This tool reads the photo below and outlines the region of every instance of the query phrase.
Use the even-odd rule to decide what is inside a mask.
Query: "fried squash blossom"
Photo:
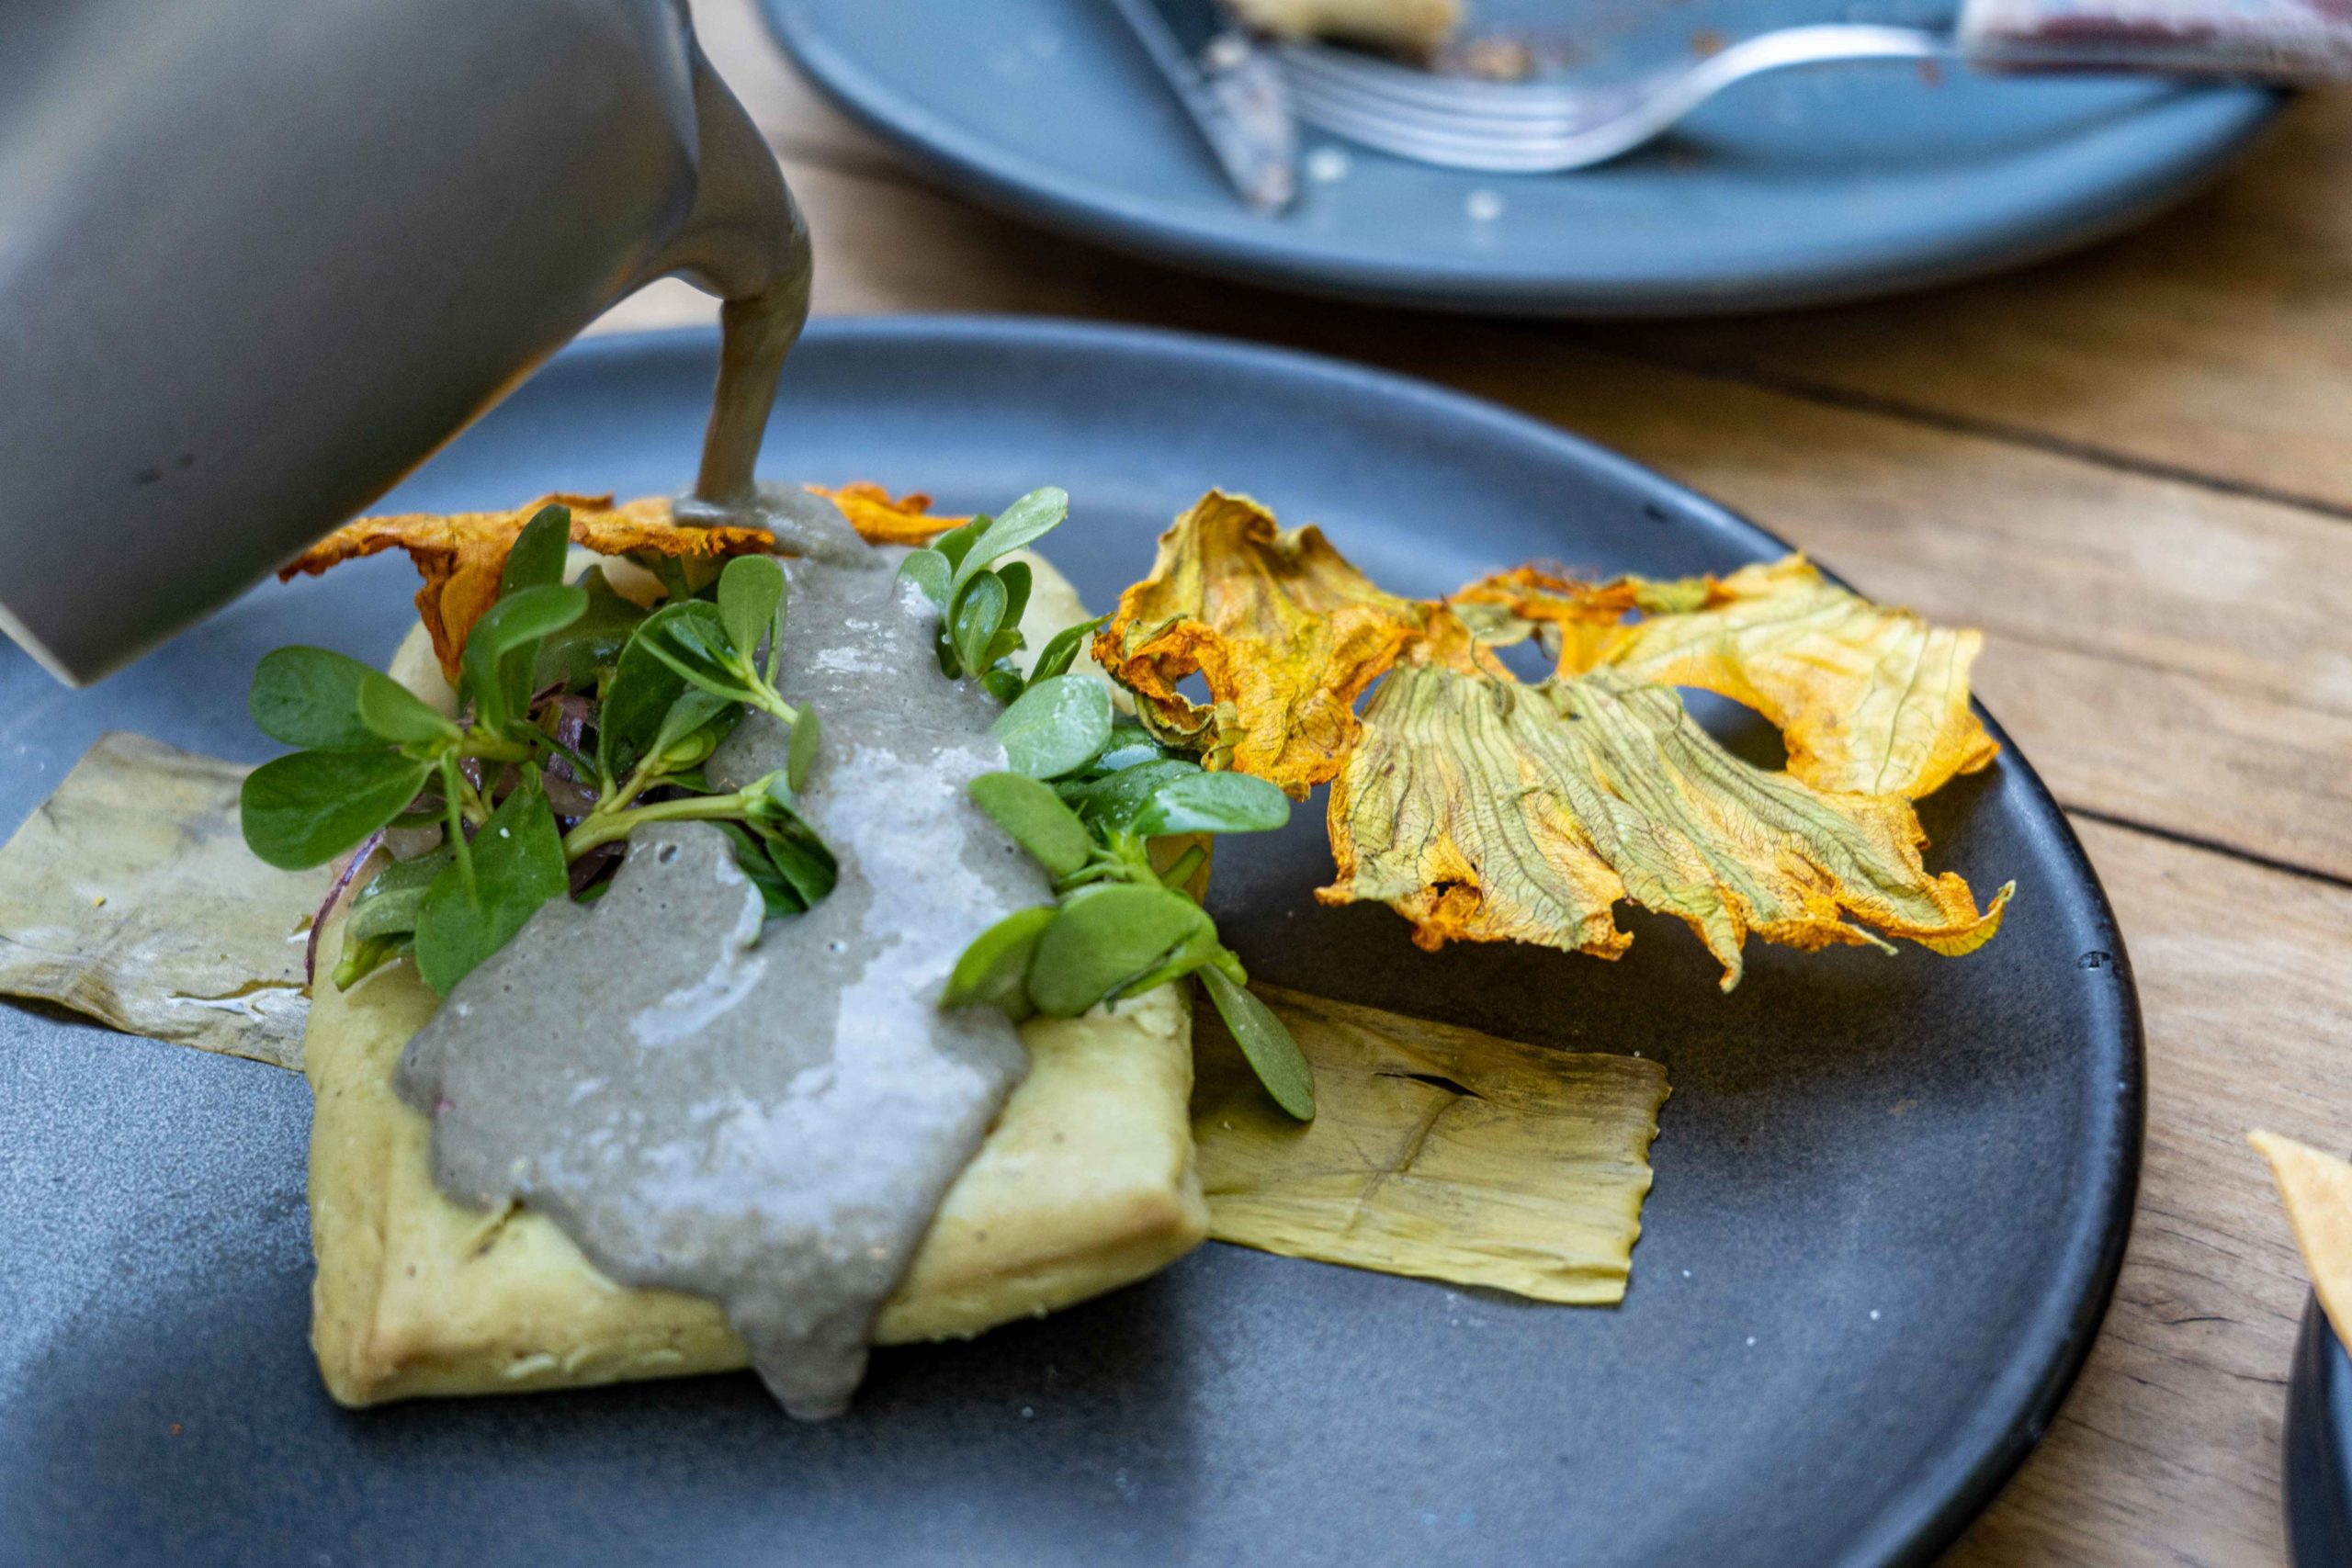
[[[612,494],[552,493],[511,510],[452,513],[408,513],[362,517],[337,529],[279,570],[279,579],[320,574],[343,562],[397,548],[406,551],[424,581],[414,600],[444,675],[455,681],[467,634],[498,597],[505,563],[525,524],[551,503],[571,509],[572,543],[604,556],[705,562],[772,549],[772,536],[758,527],[680,522],[669,497],[650,497],[616,505]],[[929,497],[917,493],[895,500],[877,484],[856,482],[838,488],[805,487],[833,501],[868,544],[920,545],[969,519],[929,516]]]
[[[1131,692],[1152,735],[1216,768],[1255,773],[1299,797],[1329,783],[1328,830],[1338,874],[1317,896],[1327,904],[1382,901],[1410,920],[1419,945],[1511,940],[1614,959],[1633,942],[1612,913],[1621,899],[1684,920],[1718,961],[1725,991],[1738,984],[1747,936],[1805,950],[1905,939],[1948,956],[1974,951],[1996,933],[2013,883],[1982,907],[1960,875],[1928,872],[1914,800],[1992,761],[1998,748],[1970,707],[1968,676],[1982,638],[1860,599],[1796,556],[1719,577],[1586,582],[1532,565],[1487,578],[1442,601],[1402,598],[1374,584],[1311,526],[1288,530],[1250,498],[1211,491],[1162,536],[1151,575],[1129,589],[1093,646],[1097,660]],[[1770,771],[1736,759],[1689,716],[1676,687],[1710,691],[1753,707],[1781,732],[1789,766]],[[1534,638],[1554,666],[1541,682],[1518,681],[1492,650]],[[1197,672],[1209,700],[1194,703],[1178,685]]]

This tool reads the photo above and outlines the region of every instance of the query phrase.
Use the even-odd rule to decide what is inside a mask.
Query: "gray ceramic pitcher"
[[[0,624],[65,680],[91,681],[214,609],[381,494],[609,305],[653,277],[677,272],[729,300],[730,375],[753,378],[788,346],[807,311],[807,239],[768,148],[697,47],[683,0],[0,0]],[[703,473],[703,489],[747,482],[758,424],[732,435],[734,474]],[[733,400],[737,423],[765,421],[766,399]]]

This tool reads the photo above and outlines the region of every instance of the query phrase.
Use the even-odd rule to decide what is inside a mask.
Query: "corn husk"
[[[1197,1015],[1193,1132],[1213,1237],[1278,1254],[1504,1291],[1554,1303],[1611,1304],[1623,1299],[1651,1174],[1646,1156],[1668,1089],[1663,1066],[1645,1058],[1552,1049],[1259,985],[1252,987],[1283,1018],[1316,1071],[1317,1111],[1313,1122],[1295,1122],[1272,1104],[1210,1009]]]
[[[141,736],[112,731],[100,739],[0,852],[0,993],[61,1005],[133,1033],[300,1069],[307,1003],[303,969],[308,927],[334,874],[328,867],[291,873],[266,866],[247,850],[239,829],[238,792],[248,768],[185,751]]]

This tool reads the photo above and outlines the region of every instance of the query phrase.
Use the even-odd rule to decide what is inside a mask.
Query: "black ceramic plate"
[[[2307,1306],[2291,1373],[2283,1439],[2286,1514],[2296,1568],[2346,1568],[2352,1563],[2352,1363],[2315,1298]]]
[[[1661,1057],[1673,1076],[1631,1292],[1621,1310],[1565,1309],[1211,1246],[1146,1285],[967,1344],[883,1352],[852,1416],[820,1427],[786,1422],[749,1377],[343,1413],[322,1393],[306,1346],[305,1089],[294,1077],[18,1010],[0,1014],[0,1560],[28,1563],[1071,1562],[1870,1564],[1924,1562],[1979,1508],[2046,1426],[2098,1325],[2127,1231],[2140,1145],[2142,1070],[2134,996],[2110,914],[2065,822],[2024,761],[2014,754],[1926,803],[1934,864],[2019,890],[2000,939],[1971,959],[1752,949],[1747,983],[1727,998],[1687,930],[1634,913],[1623,963],[1498,947],[1419,953],[1384,908],[1321,909],[1307,895],[1329,870],[1317,815],[1219,862],[1216,912],[1253,970],[1272,981],[1543,1042]],[[1147,567],[1155,531],[1210,483],[1248,489],[1294,522],[1316,520],[1385,585],[1430,593],[1533,554],[1602,571],[1724,569],[1779,551],[1761,531],[1628,462],[1483,403],[1323,360],[1160,333],[1032,322],[921,319],[820,325],[792,363],[764,462],[770,473],[931,489],[948,508],[989,506],[1050,481],[1076,498],[1054,553],[1098,604]],[[408,619],[412,573],[393,558],[254,596],[107,685],[68,694],[12,652],[0,661],[0,827],[20,820],[102,728],[123,726],[220,754],[262,755],[242,710],[254,659],[296,639],[382,658]],[[716,355],[707,333],[603,341],[567,352],[393,498],[419,509],[507,504],[549,489],[670,491],[691,473]]]

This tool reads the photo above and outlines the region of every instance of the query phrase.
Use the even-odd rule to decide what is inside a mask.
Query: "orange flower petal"
[[[1135,694],[1146,726],[1169,745],[1201,753],[1204,764],[1266,777],[1297,798],[1337,773],[1358,738],[1355,698],[1410,649],[1434,641],[1441,658],[1473,658],[1468,637],[1442,604],[1408,600],[1383,592],[1338,554],[1317,527],[1281,530],[1271,513],[1249,498],[1213,490],[1162,535],[1153,572],[1123,593],[1116,615],[1093,644],[1096,660]],[[1196,671],[1204,679],[1209,703],[1195,704],[1177,687]]]

